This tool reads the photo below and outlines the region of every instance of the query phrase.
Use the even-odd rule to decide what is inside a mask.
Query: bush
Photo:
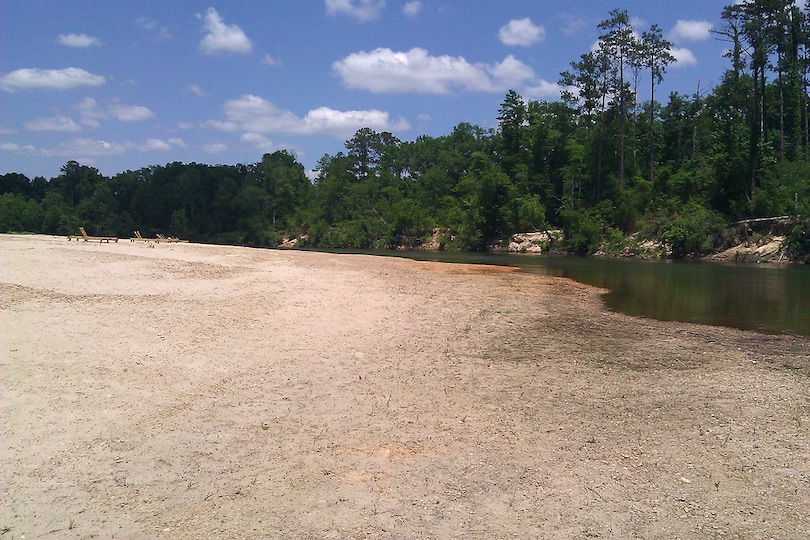
[[[37,202],[27,199],[21,195],[7,193],[0,196],[0,232],[40,232],[44,216],[41,206]]]
[[[805,221],[796,224],[788,230],[783,246],[783,250],[790,260],[803,263],[810,264],[810,222]]]
[[[660,234],[660,240],[670,247],[673,258],[680,258],[705,254],[713,249],[723,234],[724,225],[719,216],[710,210],[696,203],[689,203],[667,223],[663,225]]]
[[[581,211],[567,210],[562,210],[561,214],[564,235],[563,242],[564,249],[571,253],[579,255],[586,255],[594,253],[598,248],[602,238],[603,223],[598,217],[590,215]]]

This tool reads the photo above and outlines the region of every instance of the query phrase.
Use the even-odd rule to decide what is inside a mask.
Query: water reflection
[[[773,266],[769,265],[658,261],[626,259],[487,254],[418,252],[373,252],[366,253],[438,261],[516,266],[528,271],[564,277],[610,290],[603,298],[609,308],[619,312],[663,320],[692,322],[733,327],[773,334],[790,334],[810,336],[810,265]]]

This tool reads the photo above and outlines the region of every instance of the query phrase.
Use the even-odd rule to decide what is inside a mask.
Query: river
[[[610,290],[602,297],[607,307],[618,312],[662,320],[690,322],[731,327],[771,334],[786,334],[810,336],[810,265],[735,264],[729,263],[658,260],[651,261],[622,258],[435,252],[362,251],[367,254],[405,257],[420,260],[513,266],[525,271],[564,277]]]

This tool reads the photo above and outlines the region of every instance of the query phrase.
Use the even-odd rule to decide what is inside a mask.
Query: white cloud
[[[127,122],[131,122],[142,121],[154,117],[154,113],[148,108],[143,106],[123,105],[115,103],[103,109],[94,98],[87,97],[73,107],[80,113],[80,120],[82,124],[95,128],[100,127],[100,120],[104,120],[112,117],[120,121]]]
[[[77,138],[64,143],[60,143],[57,147],[48,149],[42,149],[37,152],[45,156],[85,157],[93,157],[124,154],[133,147],[132,143],[111,143],[107,141],[88,138]]]
[[[352,134],[362,127],[368,127],[377,131],[391,131],[406,130],[410,128],[408,122],[401,118],[393,123],[389,117],[389,113],[374,109],[368,110],[360,110],[340,111],[325,107],[321,107],[308,112],[303,121],[303,132],[309,134],[330,134],[336,137],[343,138]]]
[[[83,48],[95,46],[100,46],[101,42],[98,38],[87,35],[83,33],[81,34],[62,34],[58,36],[57,43],[70,47]]]
[[[545,31],[544,27],[535,25],[529,18],[512,20],[501,28],[498,35],[501,42],[506,45],[511,45],[528,46],[545,40]]]
[[[153,112],[145,106],[129,106],[116,104],[109,107],[109,111],[112,116],[121,121],[128,122],[142,121],[150,118],[154,116]]]
[[[158,22],[156,20],[145,17],[139,17],[136,21],[136,25],[140,28],[151,33],[154,41],[166,41],[171,39],[172,37],[168,27],[160,27]]]
[[[409,129],[409,123],[403,119],[392,121],[388,113],[374,109],[354,111],[339,111],[326,107],[322,107],[309,111],[302,119],[289,111],[280,108],[263,98],[253,95],[244,95],[237,99],[227,101],[223,107],[227,121],[210,120],[207,125],[227,131],[241,131],[252,138],[255,134],[278,133],[285,133],[303,135],[328,135],[343,139],[363,127],[368,127],[378,131],[392,131]]]
[[[501,63],[490,65],[479,63],[472,64],[462,57],[442,56],[432,56],[424,49],[414,48],[406,52],[396,52],[386,48],[379,48],[370,52],[356,52],[333,64],[333,69],[339,74],[346,88],[362,89],[377,93],[412,92],[431,94],[447,94],[455,90],[480,91],[501,91],[534,79],[534,74],[531,68],[510,55]]]
[[[165,151],[169,150],[173,147],[168,143],[159,139],[148,139],[142,148],[142,151]]]
[[[207,96],[207,92],[199,86],[195,84],[190,84],[188,88],[191,92],[200,97],[205,97]]]
[[[417,16],[421,12],[422,8],[422,2],[419,0],[414,0],[405,3],[402,9],[403,13],[407,16],[412,18]]]
[[[203,53],[209,55],[213,55],[221,53],[237,53],[244,54],[249,53],[252,49],[253,44],[238,25],[226,25],[214,7],[209,7],[204,18],[204,27],[207,32],[200,43],[200,48]]]
[[[543,99],[556,100],[560,99],[563,87],[556,83],[549,82],[541,79],[537,85],[527,88],[524,93],[526,97],[537,99]]]
[[[676,60],[672,67],[675,68],[679,68],[697,65],[697,60],[692,51],[686,48],[673,47],[670,51]]]
[[[105,77],[93,74],[81,68],[70,67],[56,70],[45,70],[33,68],[19,69],[0,76],[0,88],[8,92],[13,92],[18,90],[39,89],[70,89],[82,86],[99,86],[105,83]]]
[[[174,137],[168,139],[168,142],[172,145],[184,148],[187,146],[185,142],[182,139]]]
[[[274,66],[279,65],[279,62],[269,54],[268,54],[263,58],[262,63],[269,66]]]
[[[125,154],[129,152],[142,152],[167,151],[173,148],[172,143],[155,138],[151,138],[139,143],[129,141],[113,142],[89,138],[76,138],[63,142],[52,148],[37,148],[31,145],[21,146],[14,143],[3,144],[2,150],[48,157],[65,157],[71,159],[78,159],[82,161],[89,158]]]
[[[65,116],[55,116],[57,117],[45,118],[38,118],[28,122],[25,124],[25,128],[29,131],[48,131],[73,132],[82,131],[82,127],[80,125],[70,118]]]
[[[588,24],[588,22],[583,18],[576,17],[570,14],[564,14],[559,17],[562,19],[562,24],[561,28],[564,35],[569,36],[579,34],[584,31]]]
[[[239,130],[239,125],[234,122],[229,122],[217,120],[209,120],[201,124],[205,127],[208,127],[228,132],[235,132]]]
[[[648,22],[645,20],[635,16],[634,16],[630,18],[630,23],[631,27],[635,28],[646,27],[648,26]]]
[[[74,106],[74,107],[80,114],[82,124],[95,128],[101,127],[99,121],[108,118],[108,117],[101,109],[94,98],[87,97],[79,103]]]
[[[712,23],[707,21],[683,20],[678,20],[674,28],[668,33],[668,39],[675,42],[690,41],[700,41],[710,38],[712,27]]]
[[[361,22],[369,21],[378,17],[384,9],[386,4],[385,0],[325,0],[326,9],[329,15],[335,15],[342,14],[347,15]]]
[[[136,21],[136,25],[145,30],[153,30],[158,27],[158,23],[156,20],[145,17],[139,17]]]
[[[272,152],[279,148],[270,139],[263,135],[256,133],[245,133],[240,137],[240,141],[253,145],[258,150],[263,153]]]
[[[228,146],[223,143],[213,143],[211,144],[206,144],[203,148],[206,153],[211,154],[219,154],[228,151]]]

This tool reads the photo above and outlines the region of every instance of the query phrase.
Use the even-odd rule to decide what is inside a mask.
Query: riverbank
[[[630,317],[605,311],[596,289],[563,279],[515,272],[506,268],[443,264],[374,257],[191,244],[75,243],[60,237],[0,235],[3,328],[2,469],[0,504],[7,536],[186,538],[417,538],[553,538],[804,537],[810,530],[810,398],[807,393],[810,340]]]
[[[790,261],[783,248],[786,237],[783,232],[764,231],[766,232],[746,234],[743,238],[735,237],[729,246],[705,255],[700,258],[707,261],[770,263],[786,263]],[[564,233],[560,229],[541,232],[520,233],[510,236],[509,241],[493,245],[489,250],[495,253],[566,254],[561,248]],[[646,259],[658,259],[669,258],[673,255],[671,249],[663,243],[649,239],[645,239],[633,235],[611,246],[603,243],[593,256],[632,257]]]

